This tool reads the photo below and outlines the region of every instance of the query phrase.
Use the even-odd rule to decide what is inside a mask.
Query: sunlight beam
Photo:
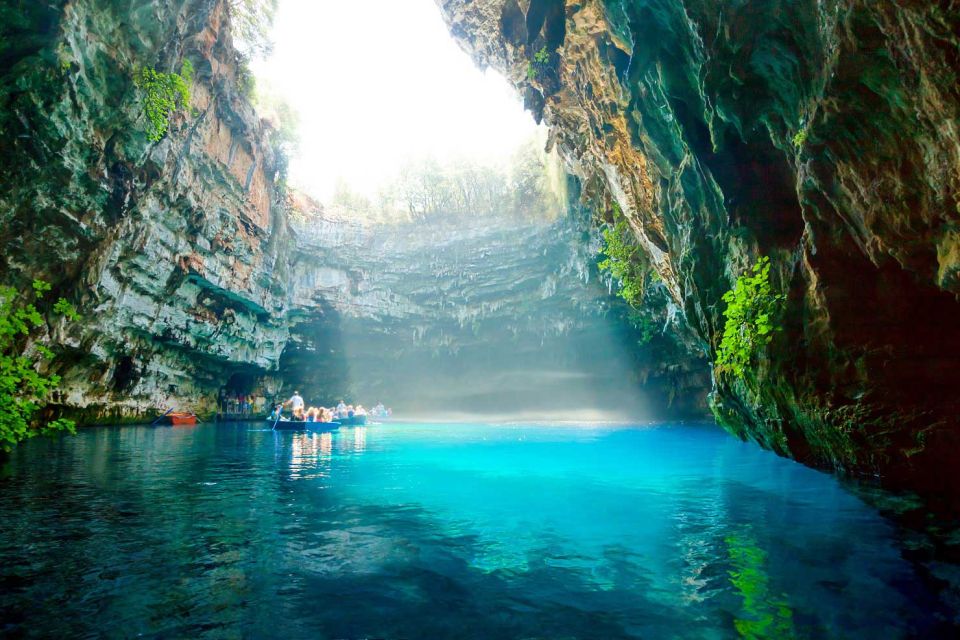
[[[433,0],[319,0],[281,0],[274,26],[275,49],[271,58],[253,63],[259,86],[283,96],[300,114],[300,151],[291,164],[291,183],[323,200],[329,200],[340,178],[354,189],[371,197],[407,161],[430,155],[442,162],[460,157],[489,162],[503,161],[539,129],[507,82],[494,71],[481,72],[449,36]]]

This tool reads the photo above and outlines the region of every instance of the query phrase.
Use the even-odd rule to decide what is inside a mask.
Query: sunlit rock
[[[571,169],[588,182],[602,185],[599,201],[616,201],[705,349],[714,354],[724,327],[722,295],[760,255],[771,257],[775,286],[789,298],[772,344],[757,356],[747,379],[718,376],[714,392],[715,414],[733,432],[808,463],[882,477],[892,485],[932,490],[960,490],[955,467],[960,454],[957,382],[960,377],[960,345],[956,237],[960,159],[957,69],[958,14],[941,3],[759,1],[755,2],[499,0],[437,0],[453,35],[479,64],[496,67],[512,81],[537,119],[542,118]]]

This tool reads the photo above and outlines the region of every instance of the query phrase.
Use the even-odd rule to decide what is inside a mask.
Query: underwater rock
[[[956,495],[960,490],[956,466],[960,459],[960,340],[957,224],[960,220],[960,150],[958,135],[960,16],[950,3],[776,0],[738,3],[694,0],[437,0],[453,35],[480,65],[497,67],[517,88],[536,117],[544,121],[571,171],[602,188],[625,214],[637,238],[708,353],[716,354],[724,326],[722,294],[761,256],[770,256],[773,286],[787,297],[773,341],[754,356],[752,369],[742,379],[718,372],[712,397],[716,416],[731,432],[811,465],[879,477],[889,486]]]

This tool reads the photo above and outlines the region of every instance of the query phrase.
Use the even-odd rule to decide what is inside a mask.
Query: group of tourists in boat
[[[368,415],[379,418],[385,418],[391,415],[392,411],[379,403],[369,412],[361,405],[347,405],[341,399],[334,408],[307,406],[297,390],[286,402],[277,404],[266,419],[274,422],[279,421],[321,423],[348,425],[365,425]],[[291,412],[291,418],[285,418],[282,411],[288,407]]]

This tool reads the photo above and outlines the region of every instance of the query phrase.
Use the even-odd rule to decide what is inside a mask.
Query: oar
[[[175,409],[171,407],[170,409],[169,409],[163,414],[155,419],[149,426],[153,426],[157,423],[163,418],[165,417]]]
[[[272,427],[272,430],[275,430],[276,426],[278,423],[282,415],[282,408],[279,412],[278,410],[278,415]]]

